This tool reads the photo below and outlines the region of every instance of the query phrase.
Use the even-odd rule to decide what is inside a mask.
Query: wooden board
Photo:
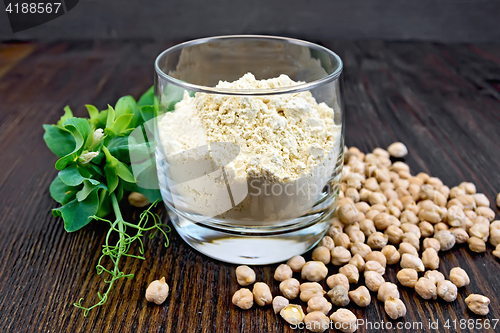
[[[102,278],[96,274],[95,268],[107,226],[95,221],[81,231],[69,234],[64,231],[61,220],[53,217],[50,210],[58,205],[50,197],[48,187],[55,175],[55,158],[42,141],[42,124],[57,122],[65,105],[70,105],[78,116],[85,116],[84,104],[89,103],[102,108],[126,93],[137,97],[152,84],[154,57],[169,44],[118,42],[60,42],[49,44],[31,44],[30,54],[18,51],[19,61],[0,59],[0,144],[0,332],[267,332],[293,332],[287,325],[268,308],[255,307],[248,311],[242,311],[231,304],[232,293],[238,289],[234,274],[235,266],[215,261],[196,252],[184,243],[174,231],[170,235],[171,246],[165,250],[161,236],[145,241],[146,260],[124,259],[124,271],[136,273],[135,279],[118,283],[106,305],[95,310],[86,318],[71,304],[82,297],[87,305],[97,300],[96,292],[104,289]],[[441,178],[449,187],[471,180],[493,203],[500,188],[500,44],[444,44],[396,42],[364,41],[360,42],[325,42],[326,46],[339,53],[345,61],[344,84],[344,99],[346,107],[346,143],[367,151],[379,146],[384,147],[396,140],[406,143],[410,151],[407,161],[414,173],[422,171]],[[460,290],[458,300],[450,304],[440,301],[422,301],[412,290],[401,288],[402,297],[408,308],[408,315],[401,322],[411,326],[421,321],[425,332],[499,332],[500,324],[494,329],[460,329],[460,320],[475,320],[479,318],[466,309],[464,299],[468,293],[482,293],[491,298],[491,312],[485,317],[491,324],[500,317],[500,263],[491,255],[491,246],[485,254],[473,254],[462,246],[443,254],[440,268],[447,277],[451,267],[460,266],[470,273],[471,284]],[[161,307],[147,303],[143,296],[149,282],[164,275],[171,288],[171,295]],[[374,301],[367,309],[352,307],[357,316],[373,323],[390,322],[380,302]],[[256,267],[257,280],[270,283],[274,294],[278,294],[278,285],[272,279],[275,266]],[[395,283],[395,268],[388,268],[387,279]],[[376,332],[365,324],[358,332]],[[14,44],[3,44],[1,50],[20,47]],[[134,218],[138,211],[128,209],[127,218]],[[439,322],[439,330],[429,328],[429,322]],[[403,330],[394,329],[389,331],[417,332],[417,329]],[[443,327],[447,319],[452,328]],[[457,330],[453,328],[453,320],[457,321]]]

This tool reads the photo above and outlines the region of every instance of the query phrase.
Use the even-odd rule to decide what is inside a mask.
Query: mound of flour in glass
[[[175,111],[165,114],[158,124],[161,142],[169,168],[168,184],[178,201],[174,205],[179,209],[210,216],[247,221],[272,221],[299,216],[308,212],[330,178],[337,161],[340,146],[341,126],[334,123],[334,110],[324,103],[317,103],[311,93],[307,91],[297,93],[251,97],[198,93],[192,98],[186,92],[183,99],[175,105]],[[285,75],[265,80],[257,80],[249,73],[234,82],[219,82],[216,88],[247,89],[268,89],[291,86],[298,84]],[[229,163],[225,165],[222,172],[212,172],[209,166],[214,153],[202,148],[218,142],[233,144],[219,149],[218,156],[227,154]],[[235,151],[231,147],[240,148]],[[207,172],[199,172],[205,168]]]

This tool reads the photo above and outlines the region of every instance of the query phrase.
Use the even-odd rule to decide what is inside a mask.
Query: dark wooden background
[[[70,105],[79,117],[85,115],[84,104],[90,103],[102,108],[126,93],[137,97],[153,83],[153,58],[169,44],[130,42],[59,42],[48,44],[0,44],[0,332],[240,332],[293,331],[267,307],[242,311],[231,304],[232,293],[238,288],[234,274],[235,266],[216,261],[199,254],[186,245],[175,232],[170,233],[171,246],[165,250],[161,236],[145,242],[146,261],[128,259],[123,262],[123,271],[136,273],[134,280],[118,282],[106,305],[95,310],[87,318],[71,304],[83,296],[87,305],[97,300],[96,292],[103,289],[102,277],[96,275],[95,268],[107,226],[94,222],[81,231],[69,234],[64,231],[62,221],[52,216],[50,210],[58,205],[50,198],[48,186],[57,173],[54,167],[55,158],[42,141],[42,124],[57,122],[65,105]],[[450,187],[466,180],[471,181],[494,202],[500,187],[500,44],[450,44],[364,41],[360,42],[324,42],[326,46],[339,53],[345,61],[344,90],[346,109],[346,142],[365,151],[400,140],[411,150],[407,160],[414,174],[422,170],[440,178]],[[465,306],[464,299],[468,293],[481,293],[491,298],[491,310],[486,319],[500,318],[500,263],[491,255],[491,247],[485,254],[472,254],[464,246],[443,254],[440,269],[448,276],[449,269],[459,265],[469,272],[471,284],[459,292],[458,300],[450,304],[440,301],[423,301],[411,290],[402,288],[402,298],[409,309],[404,322],[422,322],[426,332],[429,321],[439,321],[439,332],[455,332],[443,327],[445,320],[478,319]],[[149,281],[165,276],[171,288],[171,294],[162,306],[148,304],[143,296]],[[356,315],[369,321],[389,321],[380,302],[375,301],[366,309],[353,308]],[[279,285],[272,280],[274,266],[256,267],[257,279],[271,284],[275,295]],[[395,268],[388,268],[387,279],[395,283]],[[376,332],[362,327],[358,332]],[[132,218],[137,212],[131,210],[127,217]],[[495,332],[480,329],[475,332]]]

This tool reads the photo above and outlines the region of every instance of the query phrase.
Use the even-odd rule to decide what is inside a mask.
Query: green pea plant
[[[120,260],[124,257],[144,259],[144,247],[141,239],[144,232],[152,231],[148,237],[153,238],[159,230],[166,238],[165,247],[169,245],[167,234],[170,230],[168,226],[160,223],[160,217],[151,211],[161,199],[160,190],[140,188],[131,170],[130,150],[140,150],[142,146],[130,144],[129,137],[131,132],[155,116],[153,87],[136,101],[132,96],[125,96],[119,99],[114,108],[110,106],[105,110],[99,111],[95,106],[86,105],[90,118],[74,117],[69,107],[64,108],[65,113],[55,125],[44,125],[44,139],[48,147],[58,158],[55,164],[58,174],[50,186],[50,194],[61,206],[52,210],[53,215],[63,219],[65,231],[72,232],[79,230],[93,220],[107,223],[110,227],[106,235],[101,255],[96,266],[97,274],[107,273],[111,277],[105,281],[107,288],[103,294],[98,292],[99,301],[93,305],[86,307],[82,304],[83,298],[73,304],[78,308],[82,309],[86,317],[91,309],[105,304],[115,282],[122,278],[132,279],[135,274],[125,274],[120,267]],[[141,213],[137,223],[125,221],[120,210],[119,203],[127,192],[138,192],[144,195],[152,205]],[[138,240],[140,256],[131,253],[131,245]],[[112,267],[105,267],[102,261],[108,257]],[[115,221],[104,218],[114,212]],[[118,239],[113,244],[111,239]],[[151,220],[153,225],[147,225]]]

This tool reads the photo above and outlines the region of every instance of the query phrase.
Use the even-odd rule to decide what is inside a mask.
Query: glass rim
[[[292,38],[275,36],[259,35],[227,35],[223,36],[219,36],[202,38],[189,41],[175,45],[165,50],[158,55],[155,61],[155,70],[157,74],[171,83],[190,91],[200,92],[213,94],[234,95],[270,95],[294,93],[311,90],[319,86],[326,84],[339,78],[343,69],[343,63],[340,57],[334,52],[327,48],[314,43]],[[320,51],[327,54],[336,60],[338,64],[333,72],[319,79],[313,81],[291,86],[269,89],[237,89],[209,87],[190,83],[180,80],[169,75],[161,70],[159,64],[160,60],[170,53],[180,50],[189,46],[197,45],[224,39],[256,39],[285,41],[292,44],[303,46]]]

